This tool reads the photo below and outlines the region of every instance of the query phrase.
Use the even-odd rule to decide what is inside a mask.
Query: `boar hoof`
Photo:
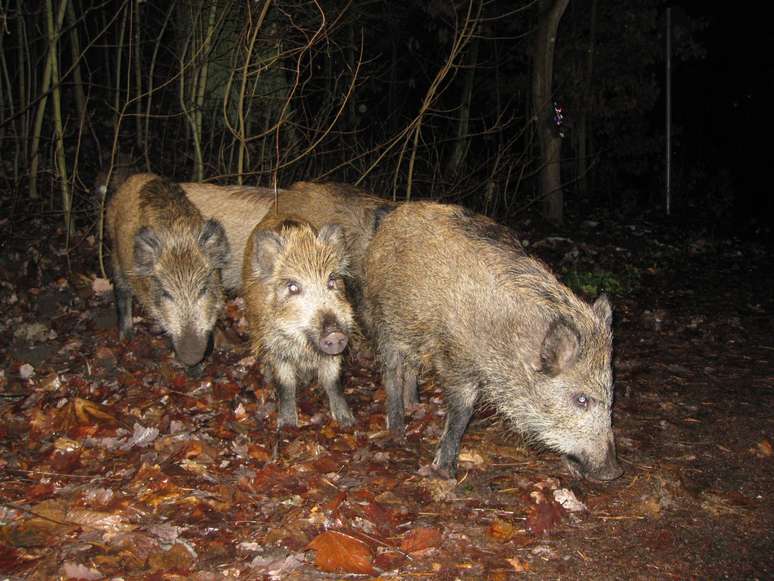
[[[342,427],[347,427],[351,426],[355,423],[355,419],[351,411],[347,408],[342,408],[344,409],[332,410],[333,417]]]
[[[285,427],[289,427],[293,428],[298,427],[298,420],[297,413],[281,413],[278,417],[278,427],[281,428]]]
[[[319,344],[320,349],[325,353],[331,355],[338,355],[346,348],[348,341],[347,335],[339,331],[335,331],[326,335],[320,339]]]
[[[203,374],[204,366],[203,362],[201,362],[193,366],[186,367],[186,373],[189,378],[194,379],[200,379]]]
[[[440,466],[434,462],[428,466],[422,467],[419,472],[422,476],[444,480],[456,480],[456,468],[451,466]]]

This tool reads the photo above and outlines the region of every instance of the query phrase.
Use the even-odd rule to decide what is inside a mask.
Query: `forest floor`
[[[442,391],[429,376],[422,386],[422,403],[412,410],[405,444],[393,443],[384,428],[383,390],[373,363],[366,357],[350,358],[345,379],[346,396],[358,420],[347,430],[331,422],[324,396],[316,386],[299,394],[300,429],[275,432],[275,397],[247,353],[240,300],[230,300],[219,327],[218,346],[198,379],[189,378],[176,363],[163,336],[146,321],[136,324],[136,338],[126,344],[117,339],[112,295],[98,276],[94,237],[78,234],[66,256],[61,233],[41,221],[30,221],[4,236],[0,260],[0,575],[9,579],[316,579],[358,574],[393,579],[771,579],[774,571],[774,268],[764,247],[732,240],[710,239],[654,223],[585,223],[562,238],[544,236],[521,224],[528,247],[589,298],[605,287],[614,302],[616,397],[613,422],[624,476],[604,485],[572,478],[557,454],[529,448],[509,434],[494,416],[477,415],[465,435],[457,481],[438,480],[425,475],[443,425]]]

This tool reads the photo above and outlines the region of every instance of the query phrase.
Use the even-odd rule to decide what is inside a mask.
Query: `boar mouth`
[[[208,332],[205,336],[199,336],[193,332],[185,332],[177,341],[173,339],[173,347],[178,358],[182,363],[190,368],[195,366],[201,362],[212,351],[214,342],[212,332]]]
[[[623,470],[620,467],[614,455],[607,455],[603,463],[599,466],[592,466],[580,456],[573,454],[566,454],[563,458],[566,465],[574,477],[580,477],[591,481],[600,482],[615,480],[623,474]]]

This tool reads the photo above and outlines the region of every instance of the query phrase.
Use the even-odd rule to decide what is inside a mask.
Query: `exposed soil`
[[[423,385],[422,403],[413,410],[406,443],[395,444],[384,429],[383,390],[373,363],[362,354],[347,365],[346,394],[358,421],[352,430],[331,423],[325,398],[315,386],[299,396],[301,428],[277,433],[274,396],[246,350],[240,302],[229,301],[220,326],[218,346],[199,378],[191,378],[177,365],[163,337],[146,321],[138,321],[136,339],[124,344],[117,339],[111,294],[96,277],[96,249],[92,237],[75,237],[69,270],[61,235],[43,223],[31,222],[6,239],[0,255],[0,574],[10,578],[317,579],[360,573],[390,579],[492,579],[773,578],[774,572],[774,383],[774,270],[765,249],[736,241],[714,241],[651,225],[586,224],[564,240],[532,233],[530,248],[563,274],[605,271],[624,282],[615,294],[616,400],[614,424],[624,476],[606,485],[574,480],[555,453],[530,449],[507,433],[496,417],[478,414],[465,436],[458,481],[439,480],[425,475],[443,425],[442,391],[429,376]]]

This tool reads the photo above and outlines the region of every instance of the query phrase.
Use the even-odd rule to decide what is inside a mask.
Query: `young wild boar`
[[[132,296],[137,297],[144,309],[169,334],[178,359],[191,368],[202,361],[211,343],[212,331],[223,302],[221,270],[229,260],[229,246],[222,226],[215,220],[205,220],[188,200],[179,186],[153,174],[136,174],[131,176],[118,188],[108,204],[106,228],[112,243],[112,263],[119,331],[122,339],[132,335]]]
[[[340,381],[342,357],[353,322],[353,314],[344,292],[343,279],[347,271],[341,228],[335,225],[325,225],[317,232],[306,222],[294,216],[276,215],[272,212],[253,231],[245,248],[243,279],[243,291],[253,351],[261,359],[266,379],[275,383],[279,399],[278,425],[297,426],[296,387],[310,382],[315,375],[328,396],[331,413],[335,420],[346,426],[354,423],[354,418],[343,396]]]
[[[540,262],[525,255],[511,230],[456,206],[419,202],[404,204],[385,216],[368,249],[365,265],[364,319],[376,342],[387,398],[388,428],[400,435],[404,429],[404,398],[412,400],[421,363],[430,364],[444,386],[447,411],[446,425],[433,464],[441,474],[455,475],[460,442],[476,403],[491,406],[507,419],[513,428],[562,453],[572,473],[598,480],[612,480],[622,473],[617,461],[611,424],[612,386],[611,359],[611,306],[603,295],[591,306],[580,300]]]

